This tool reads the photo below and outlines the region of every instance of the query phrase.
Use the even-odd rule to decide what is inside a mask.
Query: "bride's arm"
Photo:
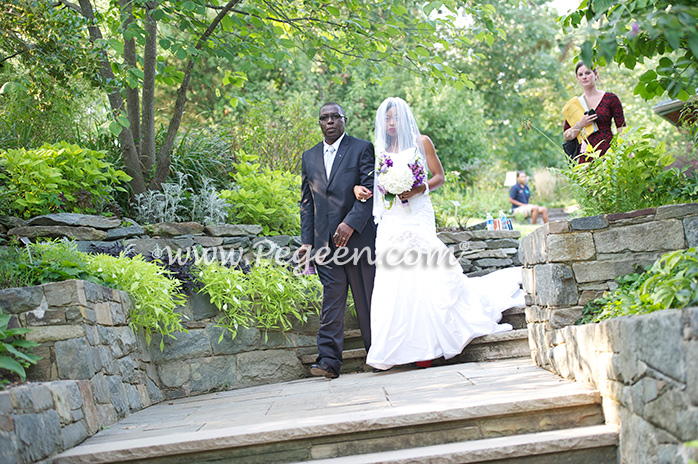
[[[432,191],[444,185],[445,181],[445,174],[441,162],[436,153],[433,143],[429,137],[425,135],[421,135],[421,140],[424,147],[427,160],[428,168],[432,176],[427,182],[428,182],[429,191]]]

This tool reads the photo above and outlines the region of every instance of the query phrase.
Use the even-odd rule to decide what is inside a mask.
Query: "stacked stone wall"
[[[141,358],[141,342],[128,325],[131,301],[126,293],[83,281],[73,280],[31,287],[0,290],[0,309],[11,316],[10,326],[31,328],[25,338],[41,345],[32,351],[43,358],[27,370],[28,384],[13,387],[0,393],[0,463],[27,463],[36,461],[74,446],[104,427],[108,427],[129,414],[162,400],[164,396],[157,385],[156,370]]]
[[[567,327],[553,331],[551,337],[552,348],[548,358],[550,370],[564,377],[589,384],[601,392],[606,420],[620,427],[619,454],[621,464],[652,463],[689,464],[689,458],[698,459],[698,448],[688,448],[685,443],[698,439],[698,307],[679,310],[667,310],[645,315],[612,319],[601,323]]]
[[[589,383],[599,389],[604,397],[604,409],[607,421],[619,424],[621,432],[621,463],[650,462],[684,463],[688,453],[681,443],[698,438],[698,398],[696,391],[698,352],[698,313],[697,309],[669,310],[643,316],[624,317],[598,324],[572,326],[581,316],[584,305],[605,292],[617,288],[616,277],[643,270],[666,252],[698,246],[698,204],[665,206],[626,213],[596,216],[549,223],[521,240],[519,254],[523,267],[523,283],[527,301],[526,314],[532,358],[538,365],[568,378]]]
[[[208,258],[219,257],[237,262],[253,263],[258,257],[288,259],[301,245],[300,237],[287,235],[261,236],[262,228],[258,225],[225,224],[205,226],[196,222],[176,223],[161,223],[142,226],[129,219],[121,219],[66,213],[60,213],[36,217],[26,221],[16,218],[0,217],[0,245],[14,237],[35,240],[42,238],[66,238],[74,240],[80,251],[92,252],[111,247],[119,243],[139,254],[156,256],[165,259],[193,260],[195,256]],[[474,231],[439,232],[439,237],[457,256],[465,274],[471,277],[485,275],[498,269],[520,265],[518,251],[520,231],[498,231],[472,230]]]

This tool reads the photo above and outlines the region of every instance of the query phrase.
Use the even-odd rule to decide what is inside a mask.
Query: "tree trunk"
[[[129,128],[136,145],[136,149],[140,154],[140,104],[138,87],[132,88],[128,85],[125,90],[128,116],[130,126]],[[137,69],[137,54],[136,50],[135,39],[131,38],[130,40],[124,40],[124,58],[129,67],[133,69]],[[119,0],[122,13],[126,18],[122,26],[126,30],[129,24],[133,22],[133,17],[132,0]]]
[[[130,185],[134,194],[144,193],[146,188],[132,133],[130,130],[122,130],[119,135],[120,142],[123,155],[126,173],[132,177]],[[88,27],[90,39],[93,43],[103,38],[100,30],[96,25],[94,14],[90,0],[79,0],[81,11],[83,15],[92,25]],[[121,114],[124,108],[124,102],[118,90],[114,90],[108,96],[113,114],[115,116]],[[100,73],[103,80],[107,82],[113,82],[115,78],[106,54],[102,60]]]
[[[182,84],[178,90],[174,109],[163,145],[159,148],[156,159],[157,164],[155,174],[150,183],[150,189],[158,189],[168,176],[171,163],[171,153],[181,121],[187,99],[186,96],[191,79],[192,70],[195,62],[194,58],[190,58],[187,64]],[[243,1],[241,0],[231,0],[222,8],[204,33],[199,39],[195,48],[200,51],[208,39],[218,26],[221,20],[227,15],[229,11]]]
[[[143,67],[144,73],[142,95],[142,113],[141,122],[142,134],[140,155],[141,163],[143,164],[144,174],[149,177],[152,173],[152,169],[156,161],[155,146],[155,82],[157,58],[157,22],[153,19],[152,14],[158,7],[158,2],[147,2],[146,6],[145,29],[147,33],[144,50]]]

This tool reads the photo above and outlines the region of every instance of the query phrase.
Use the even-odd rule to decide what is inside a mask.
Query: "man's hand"
[[[335,246],[339,248],[339,247],[346,246],[347,243],[354,231],[352,227],[343,222],[338,225],[338,226],[334,235],[333,234],[333,239]]]

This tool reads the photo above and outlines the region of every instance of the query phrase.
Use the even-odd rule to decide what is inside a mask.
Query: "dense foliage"
[[[301,95],[290,94],[282,104],[268,100],[254,103],[235,120],[234,132],[236,136],[236,147],[242,152],[256,155],[261,166],[276,171],[284,171],[300,175],[302,153],[320,141],[322,136],[317,121],[318,109],[314,99]]]
[[[232,189],[220,192],[221,198],[230,202],[233,215],[233,222],[245,224],[257,224],[262,226],[264,235],[284,234],[295,235],[300,234],[300,217],[299,213],[300,189],[301,185],[300,176],[286,172],[272,170],[268,167],[262,168],[255,155],[249,155],[241,152],[237,154],[239,161],[236,172],[233,176],[235,183]]]
[[[104,153],[86,149],[63,142],[53,145],[45,145],[40,148],[31,150],[19,149],[0,152],[0,205],[5,214],[14,214],[27,218],[38,215],[64,211],[90,214],[104,211],[104,205],[112,201],[114,191],[124,190],[121,184],[131,179],[124,172],[114,169],[111,164],[103,160]]]
[[[682,250],[666,253],[652,265],[650,269],[640,274],[631,274],[616,278],[619,285],[616,290],[592,301],[585,306],[581,323],[596,322],[619,316],[638,314],[644,314],[665,309],[680,309],[698,304],[698,252],[695,247],[687,250]]]
[[[183,330],[180,324],[180,316],[174,311],[177,306],[184,303],[185,299],[181,292],[181,282],[171,277],[168,271],[152,262],[147,262],[140,254],[130,258],[123,255],[116,257],[100,254],[86,256],[86,271],[95,276],[109,286],[127,292],[133,301],[134,305],[131,314],[131,324],[138,329],[143,330],[148,344],[154,331],[171,337],[172,333]],[[164,347],[164,339],[161,337],[160,348]]]
[[[674,160],[665,150],[664,142],[657,142],[652,134],[645,132],[644,128],[629,128],[620,136],[614,138],[610,148],[604,156],[598,156],[598,152],[591,155],[593,162],[580,164],[570,163],[562,172],[569,182],[570,187],[584,215],[624,212],[667,204],[690,202],[698,200],[698,180],[696,175],[687,174],[686,170],[666,169]]]
[[[208,295],[211,301],[225,316],[218,321],[234,339],[239,328],[257,327],[266,331],[273,329],[286,331],[291,328],[291,318],[305,322],[309,311],[313,309],[317,310],[321,292],[319,280],[316,275],[305,276],[297,275],[289,268],[269,261],[261,260],[247,274],[239,269],[225,267],[217,262],[204,266],[199,266],[199,280],[204,284],[200,292]],[[222,332],[221,341],[226,332]]]
[[[341,74],[358,62],[366,63],[378,76],[384,66],[404,67],[429,76],[437,82],[453,84],[458,88],[475,87],[467,75],[454,68],[448,60],[449,49],[468,47],[479,41],[493,42],[499,32],[490,17],[494,9],[488,4],[464,3],[453,0],[420,4],[398,0],[385,1],[367,0],[329,4],[317,0],[285,1],[232,0],[212,5],[203,1],[179,0],[163,3],[138,0],[131,2],[63,2],[52,8],[31,0],[14,0],[6,6],[4,30],[12,31],[0,39],[0,53],[11,55],[26,68],[30,68],[46,82],[52,73],[69,82],[71,77],[98,84],[108,98],[111,115],[110,131],[118,135],[126,172],[133,177],[129,183],[136,194],[158,187],[169,175],[171,156],[184,115],[188,94],[196,83],[215,89],[216,96],[225,94],[228,88],[244,85],[252,69],[274,69],[279,62],[293,60],[295,54],[304,54],[315,68],[320,68],[336,81],[341,82]],[[169,108],[167,133],[160,146],[155,145],[156,108]],[[456,12],[466,14],[477,26],[465,31],[458,29]],[[177,88],[174,105],[159,104],[157,98],[167,94],[162,88]],[[202,62],[216,61],[224,73],[200,74]],[[19,20],[19,16],[27,16],[34,21]],[[239,101],[228,95],[232,106]],[[41,68],[42,61],[55,65]],[[59,66],[71,62],[78,66]]]

